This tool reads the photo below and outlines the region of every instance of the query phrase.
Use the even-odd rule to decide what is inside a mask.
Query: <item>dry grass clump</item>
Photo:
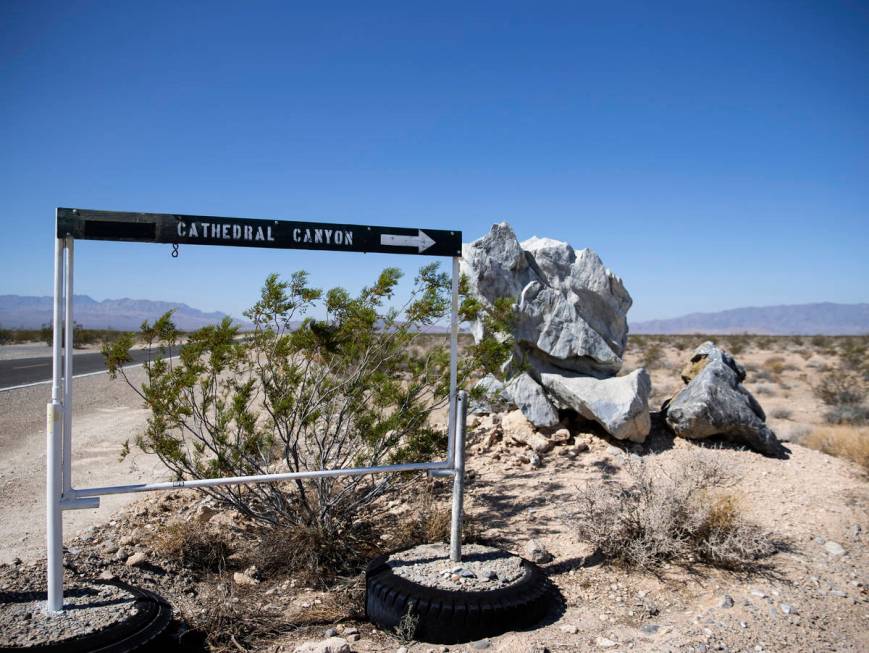
[[[843,425],[822,427],[814,430],[800,440],[800,444],[834,456],[844,458],[855,462],[869,473],[869,428]]]
[[[258,588],[235,585],[228,576],[220,576],[213,582],[201,584],[196,599],[181,605],[182,616],[192,629],[204,634],[209,650],[221,653],[228,651],[248,650],[254,643],[292,629],[278,608],[260,604],[258,595],[262,591]]]
[[[404,548],[422,544],[448,542],[450,537],[451,519],[451,506],[444,502],[438,502],[432,490],[419,493],[415,500],[409,517],[403,518],[396,524],[395,538],[398,542],[398,548]],[[479,536],[479,530],[474,521],[468,514],[464,512],[462,523],[462,538],[464,542],[475,542]]]
[[[271,579],[291,576],[312,587],[327,588],[339,578],[355,576],[371,558],[380,554],[378,535],[370,525],[359,522],[336,536],[316,527],[296,527],[262,529],[257,543],[246,552],[246,563],[255,566],[262,575]]]
[[[666,561],[674,561],[687,564],[698,562],[729,569],[748,570],[758,567],[761,559],[778,550],[770,535],[743,517],[738,496],[726,490],[734,481],[711,451],[697,450],[686,456],[681,468],[669,474],[652,458],[645,461],[629,461],[626,465],[627,485],[614,480],[598,484],[589,484],[579,492],[577,514],[580,538],[596,546],[604,557],[627,566],[651,569]]]
[[[218,531],[193,522],[173,522],[158,531],[152,544],[155,552],[167,558],[176,560],[183,566],[196,572],[219,572],[225,569],[227,560],[232,553],[230,543],[226,535]]]
[[[763,364],[763,370],[768,374],[768,378],[776,382],[780,382],[782,375],[785,371],[798,369],[793,364],[787,363],[785,359],[781,356],[771,356],[766,359]]]

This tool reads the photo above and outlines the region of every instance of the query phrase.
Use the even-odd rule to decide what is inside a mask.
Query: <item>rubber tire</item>
[[[508,631],[528,628],[540,622],[551,608],[553,596],[551,584],[545,573],[536,565],[523,559],[524,576],[517,582],[506,587],[485,591],[452,591],[421,585],[396,575],[386,563],[386,555],[370,561],[366,571],[366,615],[371,622],[386,630],[394,631],[410,606],[418,620],[414,637],[418,641],[439,644],[453,644],[464,643],[502,634]]]
[[[89,581],[95,584],[108,584],[118,586],[140,597],[135,601],[140,610],[129,619],[107,628],[63,641],[23,648],[12,648],[0,647],[0,653],[16,651],[23,651],[43,653],[128,653],[147,650],[151,643],[167,629],[172,617],[172,607],[163,598],[152,592],[131,586],[119,581]]]

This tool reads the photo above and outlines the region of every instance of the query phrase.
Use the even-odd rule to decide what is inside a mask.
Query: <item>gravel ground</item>
[[[44,611],[46,595],[44,591],[10,592],[0,592],[0,646],[22,648],[53,643],[102,630],[123,622],[138,612],[137,596],[125,588],[110,584],[87,583],[68,588],[65,594],[64,611],[58,614],[49,614]]]
[[[392,555],[386,561],[395,574],[402,577],[425,586],[449,590],[472,590],[476,591],[495,589],[512,585],[525,576],[521,558],[497,548],[473,544],[463,546],[461,563],[453,563],[449,556],[449,547],[445,544],[428,544],[418,546]]]
[[[16,558],[31,559],[44,555],[45,432],[46,404],[50,398],[50,384],[44,384],[0,393],[0,525],[0,563],[10,562]],[[155,458],[141,453],[134,447],[125,461],[118,461],[122,443],[128,439],[133,440],[145,424],[148,412],[141,407],[141,399],[120,379],[113,381],[106,374],[73,379],[73,484],[81,487],[166,479],[168,474]],[[68,511],[64,513],[65,542],[84,528],[110,520],[114,512],[138,497],[132,494],[103,497],[100,509]],[[139,383],[145,378],[143,368],[133,368],[127,372],[131,379]]]

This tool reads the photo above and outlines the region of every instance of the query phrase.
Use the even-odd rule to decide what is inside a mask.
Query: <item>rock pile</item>
[[[745,370],[730,354],[708,341],[698,347],[680,374],[686,386],[661,407],[668,425],[678,436],[691,439],[703,439],[713,436],[723,436],[767,455],[782,456],[785,451],[774,432],[767,427],[765,413],[755,398],[742,384],[746,376]]]
[[[484,379],[486,393],[500,401],[506,396],[536,428],[554,428],[560,423],[561,411],[571,411],[596,422],[615,438],[643,442],[650,431],[648,400],[651,389],[650,378],[644,369],[618,378],[628,334],[626,315],[632,301],[620,278],[605,267],[597,254],[589,249],[576,251],[567,243],[547,238],[532,238],[520,244],[508,223],[499,223],[479,240],[463,246],[462,272],[468,277],[470,291],[486,307],[491,308],[500,297],[515,299],[513,331],[514,350],[504,372],[511,379],[506,386],[499,386],[493,378]],[[471,326],[477,342],[487,335],[481,320]]]

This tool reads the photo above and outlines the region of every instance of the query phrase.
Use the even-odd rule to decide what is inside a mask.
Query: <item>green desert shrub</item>
[[[229,319],[191,333],[182,345],[170,313],[142,326],[140,337],[151,354],[144,366],[147,381],[139,388],[131,383],[151,412],[145,428],[135,444],[158,457],[177,479],[197,479],[384,465],[429,460],[445,450],[446,434],[428,419],[449,401],[449,356],[445,340],[423,348],[413,344],[425,329],[450,313],[450,278],[434,264],[421,268],[409,299],[400,307],[389,307],[402,272],[390,267],[355,296],[340,287],[325,292],[310,286],[306,272],[296,272],[286,281],[273,274],[266,279],[258,301],[245,313],[254,329],[243,337]],[[382,474],[328,477],[275,483],[203,488],[203,492],[270,528],[300,528],[312,542],[329,542],[352,530],[356,518],[390,488],[410,481],[410,475]],[[102,347],[110,373],[128,380],[122,365],[130,360],[131,334]],[[479,365],[473,351],[461,357],[460,383]],[[316,310],[325,317],[311,317]]]

